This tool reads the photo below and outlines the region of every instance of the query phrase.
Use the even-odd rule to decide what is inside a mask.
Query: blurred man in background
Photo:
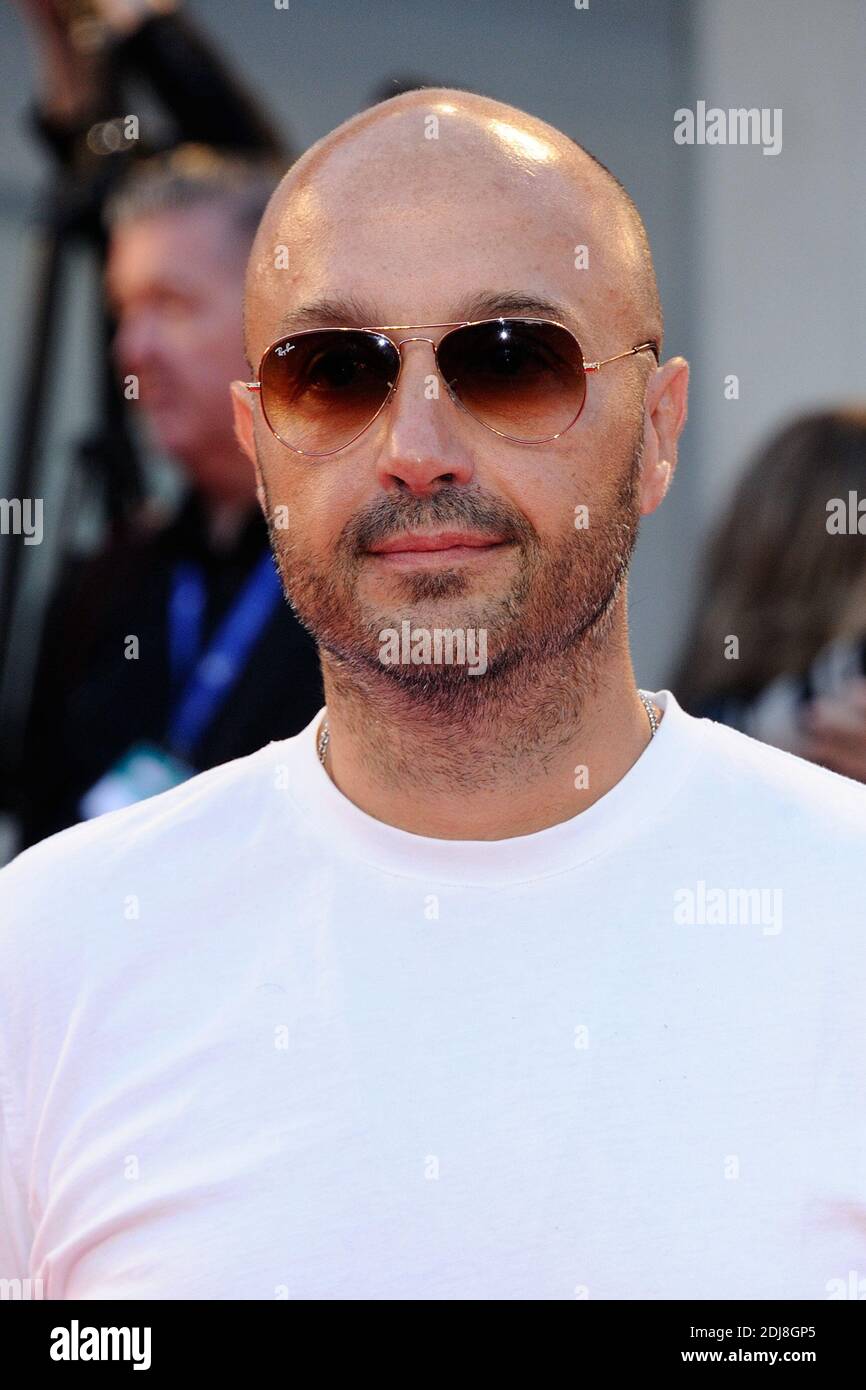
[[[227,382],[243,370],[241,303],[244,268],[252,237],[275,181],[267,165],[197,147],[185,147],[142,163],[106,209],[110,235],[105,285],[117,319],[116,359],[125,386],[142,411],[155,445],[179,463],[190,484],[185,502],[170,525],[143,521],[137,532],[64,576],[47,621],[26,744],[26,779],[17,808],[25,845],[81,819],[161,790],[193,772],[233,758],[303,728],[322,703],[318,660],[311,640],[283,601],[256,501],[253,471],[234,440]]]
[[[119,77],[130,72],[149,82],[167,117],[146,125],[111,193],[97,168],[91,193],[102,216],[106,295],[117,327],[112,351],[124,397],[138,413],[153,446],[181,469],[186,485],[184,501],[173,520],[148,503],[128,521],[109,518],[108,541],[94,558],[68,557],[62,565],[44,623],[18,775],[7,779],[2,808],[15,815],[21,848],[75,821],[156,792],[188,775],[300,730],[322,703],[318,660],[312,643],[282,600],[255,497],[253,473],[234,440],[227,383],[243,369],[241,307],[244,266],[256,225],[291,153],[263,110],[191,21],[163,0],[120,4],[102,0],[71,12],[54,0],[18,0],[34,41],[39,73],[39,99],[29,110],[29,123],[71,177],[86,176],[94,162],[91,133]],[[102,25],[102,42],[96,46],[80,31],[84,23]]]

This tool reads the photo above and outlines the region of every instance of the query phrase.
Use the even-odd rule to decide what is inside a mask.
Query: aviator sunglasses
[[[587,362],[575,334],[558,322],[538,318],[500,317],[459,323],[303,330],[279,339],[264,351],[255,381],[244,383],[250,391],[259,392],[265,422],[281,444],[306,457],[327,457],[353,443],[377,418],[397,389],[402,366],[402,349],[408,341],[430,343],[439,373],[453,403],[491,431],[515,444],[544,443],[558,438],[578,420],[585,402],[587,376],[609,363],[649,350],[659,362],[658,343],[649,340],[604,360]],[[412,336],[395,343],[387,334],[418,328],[448,330],[436,344],[432,338]]]

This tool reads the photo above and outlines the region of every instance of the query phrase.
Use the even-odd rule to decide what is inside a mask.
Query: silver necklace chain
[[[659,722],[650,693],[642,689],[638,689],[638,694],[641,701],[647,714],[651,732],[651,738],[655,736],[659,726]]]
[[[651,739],[655,736],[659,726],[659,721],[649,692],[639,689],[637,692],[646,712],[651,732]],[[317,740],[317,753],[321,765],[325,768],[328,747],[330,740],[330,731],[326,715],[321,725]]]
[[[317,743],[317,751],[319,760],[322,766],[325,767],[328,746],[330,739],[330,733],[327,718],[326,716],[322,723],[319,733]]]

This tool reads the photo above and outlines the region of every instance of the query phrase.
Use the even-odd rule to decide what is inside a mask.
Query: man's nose
[[[452,400],[436,366],[431,344],[425,340],[414,340],[402,346],[403,363],[397,388],[386,407],[386,434],[377,464],[379,480],[383,487],[426,495],[439,490],[442,485],[469,483],[474,475],[472,456],[461,436],[459,409]]]
[[[151,361],[158,346],[158,334],[152,320],[146,316],[141,316],[134,319],[125,320],[118,324],[113,343],[113,352],[119,369],[135,372],[142,369]]]

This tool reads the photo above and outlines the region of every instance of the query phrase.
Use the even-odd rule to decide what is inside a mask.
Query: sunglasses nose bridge
[[[434,360],[436,357],[436,347],[434,339],[424,336],[411,336],[402,339],[395,343],[400,357],[400,364],[402,368],[404,359],[403,354],[403,350],[406,344],[417,342],[424,342],[429,344],[433,350]]]
[[[407,343],[423,342],[428,343],[431,347],[437,372],[442,375],[439,363],[436,341],[432,338],[422,335],[413,335],[402,339],[395,343],[399,356],[399,364],[397,376],[392,385],[390,395],[394,394],[398,386],[404,364],[403,349]],[[443,380],[449,395],[453,395],[450,384]]]

